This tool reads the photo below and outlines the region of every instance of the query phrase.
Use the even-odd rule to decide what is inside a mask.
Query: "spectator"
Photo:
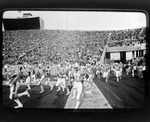
[[[142,71],[144,81],[146,78],[146,66],[144,61]]]

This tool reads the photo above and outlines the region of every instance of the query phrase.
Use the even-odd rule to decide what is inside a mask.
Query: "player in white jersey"
[[[101,66],[102,70],[102,77],[107,79],[104,81],[107,82],[110,74],[110,67],[107,65],[103,65]]]
[[[75,79],[73,87],[73,95],[72,99],[76,98],[77,101],[76,102],[75,109],[79,108],[81,96],[83,89],[83,82],[84,78],[83,74],[79,74],[82,72],[79,72],[77,69],[75,74],[74,72]]]
[[[44,91],[44,89],[42,83],[45,81],[46,77],[46,73],[42,71],[44,70],[41,68],[40,68],[37,75],[39,76],[37,76],[39,79],[39,83],[38,84],[40,85],[40,89],[41,89],[39,93],[43,93]]]
[[[131,72],[131,64],[129,62],[126,66],[126,75],[129,75]]]
[[[28,75],[26,79],[26,83],[28,88],[26,89],[29,90],[31,89],[30,85],[31,81],[31,72],[28,72]]]
[[[74,77],[73,90],[72,89],[73,94],[72,99],[74,99],[76,95],[76,93],[77,81],[80,75],[78,68],[76,68],[74,73],[73,74]]]
[[[136,64],[133,64],[132,72],[132,76],[135,77],[137,68]]]
[[[122,70],[119,65],[120,64],[116,64],[115,67],[116,72],[115,75],[116,73],[117,82],[119,82],[119,77],[121,80]]]
[[[96,77],[98,77],[100,80],[101,69],[99,64],[97,65],[96,66],[96,75],[95,73]]]

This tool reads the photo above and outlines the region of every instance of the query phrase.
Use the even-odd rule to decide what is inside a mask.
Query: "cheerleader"
[[[22,67],[20,67],[20,71],[17,75],[14,80],[11,81],[9,85],[10,87],[10,94],[9,98],[11,99],[15,99],[14,100],[17,104],[19,106],[14,107],[17,108],[23,107],[22,103],[19,101],[19,97],[23,96],[24,95],[28,95],[26,96],[30,97],[30,95],[28,91],[22,92],[24,93],[17,94],[18,90],[20,86],[20,83],[23,77],[23,74]]]

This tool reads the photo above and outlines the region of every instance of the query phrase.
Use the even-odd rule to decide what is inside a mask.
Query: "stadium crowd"
[[[140,28],[138,29],[134,29],[130,30],[129,28],[129,30],[113,31],[111,33],[110,38],[108,42],[108,46],[110,47],[114,47],[127,46],[133,46],[137,44],[146,43],[145,37],[146,33],[146,28]]]
[[[70,60],[76,60],[79,55],[81,57],[85,59],[94,55],[92,54],[98,55],[102,52],[103,48],[103,43],[97,44],[93,43],[89,44],[90,39],[86,42],[81,41],[82,39],[76,31],[66,31],[60,30],[62,31],[48,30],[19,30],[17,31],[7,31],[3,32],[3,57],[4,61],[9,60],[17,60],[17,58],[22,57],[23,62],[27,60],[31,62],[36,61],[43,60],[55,62],[59,62],[65,59]],[[84,37],[88,36],[85,33]]]

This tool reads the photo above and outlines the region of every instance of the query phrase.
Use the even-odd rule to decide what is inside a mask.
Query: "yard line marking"
[[[105,87],[106,89],[110,91],[110,90],[106,85]]]
[[[122,101],[114,92],[110,92],[120,101]]]
[[[99,83],[104,84],[102,82]]]

